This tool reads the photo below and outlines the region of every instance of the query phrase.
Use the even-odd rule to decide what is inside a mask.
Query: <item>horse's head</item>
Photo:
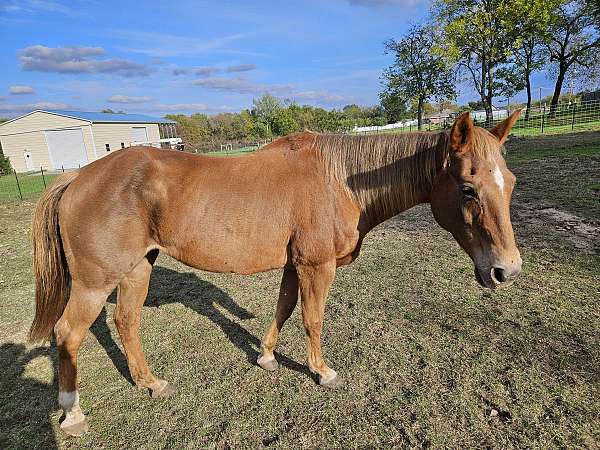
[[[452,233],[457,241],[474,262],[476,278],[480,285],[489,288],[495,288],[510,285],[520,273],[522,261],[515,241],[510,216],[510,202],[516,178],[507,167],[501,152],[501,147],[521,112],[517,111],[504,121],[489,131],[475,126],[467,112],[458,117],[451,130],[448,141],[449,158],[445,167],[436,178],[430,200],[433,213],[439,224]]]

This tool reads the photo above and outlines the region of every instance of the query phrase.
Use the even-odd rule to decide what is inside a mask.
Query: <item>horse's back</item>
[[[315,154],[304,141],[307,135],[277,141],[257,153],[238,157],[221,158],[141,147],[122,150],[82,168],[78,177],[66,193],[61,214],[68,247],[73,247],[73,253],[120,254],[124,258],[110,261],[123,270],[129,267],[128,254],[140,259],[149,248],[159,248],[188,265],[207,270],[249,273],[281,267],[288,262],[288,244],[294,239],[302,239],[301,234],[326,235],[334,232],[332,220],[336,202]],[[330,239],[322,239],[320,253],[331,252]]]

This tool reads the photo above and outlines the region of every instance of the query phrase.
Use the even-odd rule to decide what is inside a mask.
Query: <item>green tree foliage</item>
[[[297,131],[308,130],[319,132],[342,132],[350,130],[355,126],[382,125],[389,121],[384,108],[379,106],[371,107],[363,107],[356,105],[349,105],[340,110],[326,110],[322,108],[292,103],[285,104],[275,97],[264,96],[254,100],[252,110],[245,110],[239,113],[224,113],[213,115],[200,114],[186,115],[168,115],[167,118],[176,121],[179,135],[186,144],[186,149],[205,151],[219,149],[221,144],[228,143],[242,146],[273,137],[286,135]]]
[[[387,119],[391,123],[395,123],[410,116],[406,102],[404,99],[387,89],[379,94],[381,104]]]
[[[508,61],[518,43],[518,30],[514,28],[514,1],[498,0],[435,0],[433,7],[434,20],[441,26],[445,38],[440,47],[441,53],[447,57],[453,59],[471,82],[485,107],[486,115],[486,121],[491,122],[492,118],[492,99],[502,93],[502,86],[497,79],[496,70]]]
[[[4,155],[2,147],[0,142],[0,174],[4,174],[11,173],[12,169],[9,158]],[[7,121],[10,119],[4,118],[0,118],[0,123],[2,123]]]
[[[440,52],[436,52],[437,40],[438,36],[433,26],[413,26],[403,38],[398,41],[390,40],[385,43],[386,51],[395,54],[394,64],[385,71],[383,77],[386,90],[383,99],[389,101],[389,97],[394,96],[405,103],[415,104],[419,130],[422,126],[425,103],[432,99],[443,100],[455,97],[454,80],[454,74],[446,58]]]
[[[288,108],[283,109],[279,109],[273,117],[272,122],[272,128],[273,132],[277,135],[286,135],[298,131],[300,127],[294,116],[293,111]]]
[[[597,73],[600,68],[600,18],[597,1],[575,0],[565,0],[555,9],[549,32],[549,39],[546,45],[552,64],[551,73],[557,75],[551,105],[553,111],[558,102],[566,77],[570,72],[575,78],[577,70],[579,77],[589,77]]]
[[[542,69],[548,58],[544,44],[550,40],[550,25],[553,20],[553,13],[563,0],[512,0],[512,13],[507,19],[515,37],[515,44],[512,55],[508,64],[500,68],[497,73],[501,85],[500,90],[502,94],[511,97],[522,90],[526,90],[527,98],[525,120],[529,118],[529,110],[532,105],[532,97],[531,74]]]
[[[7,174],[12,173],[12,167],[9,158],[4,155],[1,145],[0,148],[0,174]]]
[[[274,117],[283,106],[280,100],[272,95],[268,94],[265,94],[259,98],[253,100],[252,114],[261,122],[265,124],[270,134],[270,130],[272,129]]]

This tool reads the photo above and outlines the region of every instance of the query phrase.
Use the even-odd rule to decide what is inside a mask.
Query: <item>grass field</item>
[[[304,364],[304,330],[297,310],[283,329],[278,358],[282,367],[275,373],[265,372],[254,364],[261,336],[272,319],[280,275],[278,271],[248,277],[200,272],[161,256],[153,273],[149,297],[143,311],[142,338],[149,363],[157,375],[172,381],[179,389],[173,397],[156,401],[132,386],[112,318],[114,303],[111,299],[88,335],[80,353],[80,395],[93,431],[81,439],[65,439],[59,430],[55,380],[56,353],[50,346],[34,347],[24,343],[31,319],[33,291],[28,238],[32,202],[0,202],[0,322],[0,396],[0,449],[98,448],[330,448],[598,448],[600,434],[600,132],[571,136],[513,139],[506,155],[518,181],[513,203],[513,222],[524,260],[523,276],[508,290],[490,292],[477,287],[470,262],[450,236],[436,225],[427,206],[418,207],[376,228],[366,239],[361,256],[353,265],[339,270],[327,303],[324,337],[325,356],[346,382],[343,388],[331,391],[317,387]]]
[[[5,200],[10,200],[19,199],[19,188],[23,198],[31,198],[36,196],[44,190],[45,184],[43,183],[49,184],[58,175],[50,174],[44,174],[44,178],[39,174],[33,174],[29,175],[23,174],[17,174],[18,178],[18,186],[14,174],[0,176],[0,201]]]

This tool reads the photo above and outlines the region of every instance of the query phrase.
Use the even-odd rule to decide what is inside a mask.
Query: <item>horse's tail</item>
[[[59,223],[59,202],[64,192],[77,176],[79,172],[70,172],[60,177],[49,187],[45,191],[36,206],[32,222],[33,268],[35,283],[35,316],[29,332],[29,341],[34,342],[47,340],[51,337],[54,326],[64,311],[70,292],[71,278],[63,249]]]

